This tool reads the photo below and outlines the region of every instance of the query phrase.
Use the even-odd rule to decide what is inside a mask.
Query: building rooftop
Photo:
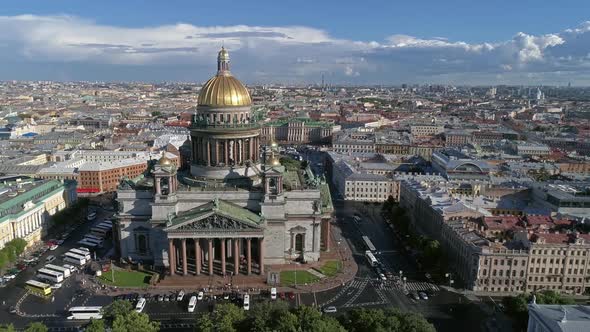
[[[576,305],[542,305],[534,303],[529,305],[529,321],[532,319],[545,328],[544,331],[549,331],[556,332],[560,331],[567,332],[587,332],[590,328],[590,306]]]

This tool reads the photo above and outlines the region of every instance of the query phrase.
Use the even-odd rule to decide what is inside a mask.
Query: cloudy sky
[[[342,1],[265,1],[229,1],[209,3],[198,1],[156,1],[146,4],[142,1],[68,1],[5,1],[0,20],[0,80],[167,81],[204,81],[215,72],[215,54],[223,43],[230,52],[234,74],[247,83],[311,83],[320,81],[323,74],[329,83],[361,84],[440,83],[463,84],[559,84],[590,85],[590,1],[520,1],[516,4],[499,0],[484,6],[468,1],[422,1],[418,4],[368,0],[349,5]]]

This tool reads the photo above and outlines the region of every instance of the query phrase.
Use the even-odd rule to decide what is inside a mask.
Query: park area
[[[150,273],[138,271],[114,270],[103,273],[103,274],[97,278],[103,283],[110,286],[123,287],[133,287],[137,288],[148,287],[150,284],[150,279],[152,278],[152,274]]]
[[[282,286],[301,285],[310,284],[319,281],[322,275],[329,278],[334,276],[338,274],[342,268],[342,262],[337,260],[330,260],[323,264],[321,267],[313,268],[312,274],[309,270],[286,270],[280,272],[280,281]]]

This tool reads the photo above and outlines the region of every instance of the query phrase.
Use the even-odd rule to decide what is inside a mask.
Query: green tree
[[[2,271],[9,263],[9,258],[7,252],[4,250],[0,250],[0,271]]]
[[[346,326],[347,330],[352,332],[371,331],[383,332],[390,331],[432,332],[435,332],[434,326],[427,321],[424,317],[416,313],[402,312],[396,309],[388,309],[384,311],[380,309],[357,309],[349,312],[344,316],[341,317],[342,325]]]
[[[85,329],[86,332],[104,332],[105,330],[105,325],[103,319],[95,320],[94,319],[90,321],[90,323]]]
[[[25,332],[47,332],[48,330],[48,329],[43,323],[37,322],[33,322],[32,324],[31,322],[25,330]]]
[[[110,305],[103,309],[103,318],[110,320],[114,320],[118,316],[123,316],[131,312],[133,308],[130,302],[122,300],[117,300],[110,304]]]
[[[198,332],[213,332],[215,331],[215,327],[214,323],[209,314],[202,314],[197,318],[196,323],[195,331]]]
[[[7,324],[9,325],[1,325],[0,328],[0,332],[16,332],[16,330],[12,324]]]
[[[242,329],[255,332],[286,331],[296,331],[297,319],[289,310],[287,303],[283,302],[270,302],[266,301],[253,306]]]
[[[155,332],[159,331],[159,322],[151,322],[148,315],[143,313],[139,313],[135,311],[131,311],[126,314],[118,315],[117,314],[113,322],[112,329],[113,332]]]
[[[238,331],[238,328],[246,318],[245,311],[232,304],[221,304],[216,307],[213,320],[217,331],[222,332],[231,332]]]

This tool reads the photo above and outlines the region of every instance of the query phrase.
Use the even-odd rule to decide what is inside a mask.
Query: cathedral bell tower
[[[154,189],[155,197],[166,200],[172,196],[176,197],[176,192],[178,188],[177,172],[176,165],[173,161],[165,156],[163,156],[157,163],[153,172],[154,178]]]
[[[277,145],[273,140],[271,143],[271,153],[266,155],[263,175],[264,195],[263,201],[261,204],[261,211],[264,218],[269,222],[274,220],[279,221],[285,221],[285,201],[283,185],[283,175],[285,168],[281,164],[278,157],[276,157],[275,152]]]

